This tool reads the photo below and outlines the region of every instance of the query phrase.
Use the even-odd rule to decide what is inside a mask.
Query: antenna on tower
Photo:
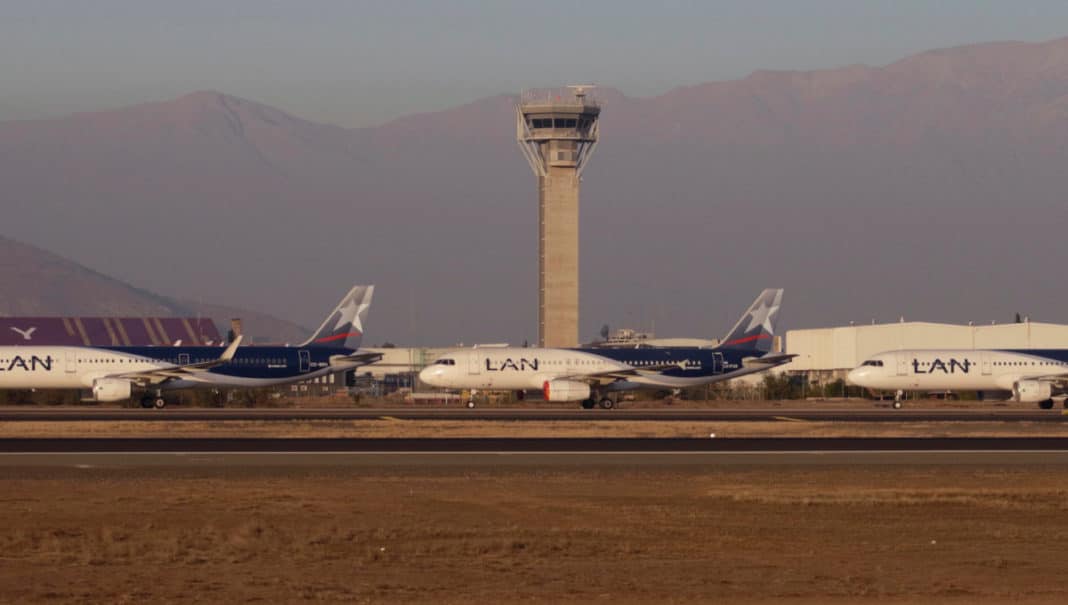
[[[583,99],[587,96],[587,91],[597,87],[596,85],[588,84],[584,84],[582,85],[567,85],[566,88],[570,89],[573,93],[575,97],[579,99]]]

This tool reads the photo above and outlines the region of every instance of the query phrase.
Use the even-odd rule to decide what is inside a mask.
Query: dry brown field
[[[1068,603],[1068,582],[1062,573],[1064,546],[1068,541],[1068,473],[1056,467],[925,466],[909,467],[671,467],[636,469],[592,463],[584,467],[491,468],[454,465],[430,468],[263,467],[233,468],[0,468],[0,603],[593,603],[1046,603]]]

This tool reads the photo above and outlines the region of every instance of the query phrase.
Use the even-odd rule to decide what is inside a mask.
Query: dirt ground
[[[1062,575],[1064,546],[1068,540],[1068,474],[1054,467],[670,467],[642,470],[607,466],[474,469],[458,465],[436,468],[268,468],[0,469],[0,603],[342,602],[371,603],[820,603],[1068,603],[1068,580]]]

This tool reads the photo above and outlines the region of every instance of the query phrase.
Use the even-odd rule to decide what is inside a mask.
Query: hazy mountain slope
[[[135,287],[38,248],[0,237],[0,315],[11,316],[201,316],[213,318],[224,333],[231,317],[242,317],[247,333],[262,339],[293,341],[306,335],[306,331],[291,323],[260,313],[213,305],[181,303]]]
[[[758,72],[740,80],[680,88],[655,98],[635,99],[604,89],[602,141],[584,177],[582,207],[582,331],[589,337],[604,323],[654,326],[660,334],[718,336],[757,291],[770,285],[787,287],[786,322],[793,327],[873,319],[988,320],[1024,311],[1036,319],[1068,321],[1060,303],[1068,294],[1060,274],[1068,194],[1068,38],[1040,44],[995,43],[925,52],[883,67],[855,66],[806,72]],[[536,327],[537,184],[514,144],[512,97],[492,97],[446,111],[405,117],[377,128],[349,130],[312,123],[255,103],[205,91],[176,100],[54,120],[0,123],[0,182],[4,183],[3,215],[6,232],[159,292],[182,299],[209,298],[314,324],[352,282],[379,284],[370,333],[375,340],[433,343],[535,339]]]

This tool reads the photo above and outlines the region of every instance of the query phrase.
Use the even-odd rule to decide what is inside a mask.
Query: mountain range
[[[743,79],[684,87],[653,98],[632,98],[606,87],[595,93],[603,105],[601,141],[584,176],[581,207],[582,337],[589,339],[604,323],[654,329],[661,335],[718,336],[755,293],[765,287],[786,287],[785,325],[801,327],[873,320],[1007,320],[1017,311],[1048,321],[1064,321],[1063,226],[1068,218],[1068,43],[1068,38],[1041,43],[992,43],[923,52],[885,66],[854,65],[817,71],[759,71]],[[368,333],[373,340],[428,344],[535,340],[537,289],[537,183],[514,144],[514,97],[504,94],[435,113],[408,116],[374,128],[350,129],[315,123],[267,106],[212,91],[200,91],[177,99],[57,119],[0,122],[0,181],[3,185],[0,233],[42,247],[164,296],[182,300],[207,298],[312,325],[353,282],[380,285]]]

